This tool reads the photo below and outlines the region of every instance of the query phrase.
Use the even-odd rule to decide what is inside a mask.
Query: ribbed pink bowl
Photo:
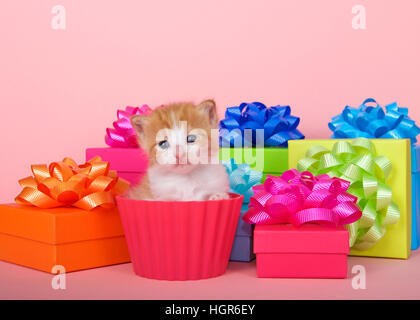
[[[226,270],[243,199],[241,195],[231,194],[231,198],[223,200],[179,202],[173,201],[169,202],[157,201],[133,200],[118,196],[117,202],[134,270],[137,275],[147,278],[165,280],[194,280],[215,277],[224,274]]]

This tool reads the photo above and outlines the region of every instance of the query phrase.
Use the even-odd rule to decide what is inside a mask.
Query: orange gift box
[[[24,206],[16,204],[0,205],[0,259],[9,262],[51,273],[54,266],[59,265],[64,266],[66,272],[81,270],[122,263],[131,262],[127,247],[117,207],[112,209],[98,208],[89,211],[73,207],[63,207],[47,209],[43,209],[32,206]]]

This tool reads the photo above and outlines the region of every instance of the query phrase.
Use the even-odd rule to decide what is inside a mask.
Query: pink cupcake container
[[[235,194],[230,194],[230,199],[222,200],[181,202],[173,201],[169,202],[157,201],[133,200],[118,196],[117,201],[129,251],[135,273],[140,276],[153,279],[166,280],[196,280],[220,276],[226,271],[243,200],[243,196]]]

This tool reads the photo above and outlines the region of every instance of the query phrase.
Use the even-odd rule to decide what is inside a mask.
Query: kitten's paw
[[[228,193],[218,193],[211,195],[209,198],[209,200],[219,200],[228,199],[230,198]]]

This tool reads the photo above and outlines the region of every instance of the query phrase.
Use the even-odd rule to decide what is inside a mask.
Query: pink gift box
[[[86,151],[86,161],[96,156],[100,156],[105,161],[109,161],[111,170],[116,170],[119,176],[127,180],[132,184],[138,184],[146,172],[148,164],[148,158],[145,152],[139,148],[88,148]]]
[[[254,232],[254,251],[257,257],[257,273],[258,277],[269,278],[347,278],[347,256],[349,252],[349,236],[348,232],[344,227],[330,228],[312,224],[308,224],[297,227],[291,225],[284,224],[280,225],[256,225]]]

